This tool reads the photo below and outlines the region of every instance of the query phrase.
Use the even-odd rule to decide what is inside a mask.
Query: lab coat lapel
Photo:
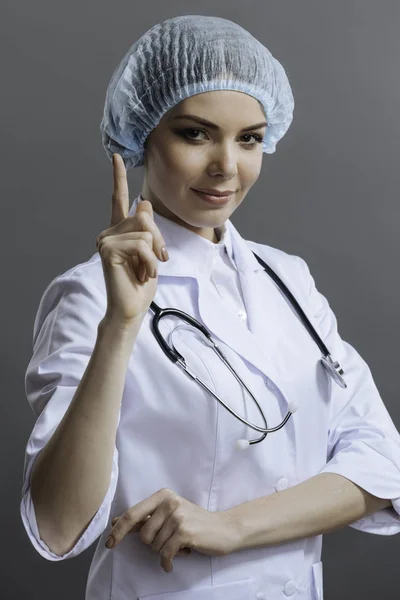
[[[277,286],[259,263],[249,247],[230,222],[225,222],[230,229],[235,261],[238,268],[248,320],[248,328],[244,322],[227,312],[223,301],[214,288],[204,281],[202,286],[200,273],[197,297],[198,301],[198,310],[205,325],[210,331],[249,363],[272,381],[281,391],[287,400],[288,396],[285,390],[284,375],[276,358],[278,354],[282,304],[284,301]]]
[[[285,376],[278,358],[279,354],[279,338],[284,316],[282,312],[284,300],[277,286],[259,263],[250,248],[229,219],[224,223],[229,229],[232,243],[234,259],[239,273],[248,320],[248,326],[238,318],[227,312],[225,304],[209,281],[209,274],[202,272],[201,265],[195,264],[175,246],[174,239],[163,226],[162,220],[154,212],[154,218],[165,240],[170,257],[170,261],[158,263],[159,283],[165,283],[168,291],[168,277],[190,278],[191,286],[190,294],[203,323],[209,330],[212,336],[220,340],[258,370],[278,387],[287,401],[288,395],[285,389]],[[161,289],[158,289],[154,301],[163,308],[168,306],[160,298]],[[132,216],[141,197],[136,197],[128,214]],[[184,309],[177,302],[175,308]]]

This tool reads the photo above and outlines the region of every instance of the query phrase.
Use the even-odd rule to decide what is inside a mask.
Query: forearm
[[[231,521],[238,533],[238,549],[262,546],[269,546],[326,533],[345,526],[365,516],[392,505],[390,500],[376,498],[343,476],[332,473],[322,473],[288,489],[238,505],[227,511],[231,517]]]
[[[65,554],[76,542],[87,527],[103,501],[110,482],[118,418],[128,363],[140,325],[124,328],[103,319],[99,324],[97,338],[92,355],[74,396],[63,418],[49,441],[38,456],[31,475],[31,493],[40,536],[56,554]]]

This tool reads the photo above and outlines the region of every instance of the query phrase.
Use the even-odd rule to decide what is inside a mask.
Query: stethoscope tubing
[[[151,321],[152,332],[160,346],[168,358],[179,365],[187,374],[207,391],[234,416],[247,426],[264,434],[258,439],[248,441],[248,445],[261,442],[270,433],[275,432],[282,428],[296,409],[294,404],[280,424],[273,428],[269,428],[264,414],[257,400],[247,386],[233,368],[224,354],[212,338],[209,330],[195,319],[181,310],[172,308],[161,308],[153,300],[149,308],[153,311],[154,315]],[[209,344],[235,377],[244,387],[256,403],[265,424],[265,428],[256,425],[245,420],[220,398],[189,368],[183,356],[176,350],[175,346],[171,348],[160,333],[159,322],[161,318],[168,315],[179,317],[203,333]],[[253,252],[258,261],[268,273],[291,303],[309,333],[323,354],[321,362],[332,378],[342,388],[347,387],[342,376],[344,372],[339,363],[333,361],[327,348],[293,295],[276,273],[258,256]],[[242,441],[247,443],[247,439]]]

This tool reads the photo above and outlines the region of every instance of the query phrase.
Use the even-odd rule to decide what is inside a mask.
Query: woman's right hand
[[[113,154],[113,167],[114,185],[112,197],[112,213],[110,227],[99,234],[96,239],[96,244],[101,258],[107,293],[107,306],[106,317],[126,325],[138,320],[143,319],[155,295],[157,287],[157,259],[164,261],[161,251],[166,244],[154,221],[152,203],[144,200],[139,203],[134,216],[127,216],[129,211],[129,192],[125,166],[122,157],[117,154]]]

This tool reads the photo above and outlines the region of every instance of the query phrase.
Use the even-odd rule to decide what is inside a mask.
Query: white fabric
[[[223,237],[217,245],[155,213],[154,218],[166,242],[170,261],[158,263],[159,281],[154,301],[162,307],[177,307],[203,322],[263,407],[270,427],[282,421],[289,402],[294,401],[300,406],[284,428],[243,452],[235,448],[237,438],[251,439],[260,435],[242,424],[165,356],[150,331],[151,310],[145,318],[129,360],[121,408],[110,484],[102,505],[75,546],[64,556],[55,555],[40,538],[30,493],[30,476],[35,459],[62,419],[81,379],[95,344],[98,324],[106,310],[106,292],[99,253],[55,278],[44,291],[34,324],[33,354],[26,372],[26,395],[37,419],[26,447],[21,507],[21,517],[30,541],[39,554],[51,562],[76,557],[99,538],[87,581],[86,600],[128,600],[144,598],[148,600],[241,600],[294,598],[312,600],[323,598],[321,550],[322,535],[272,547],[253,548],[213,558],[194,551],[187,557],[175,557],[173,573],[164,573],[157,555],[134,534],[128,536],[113,551],[103,547],[111,527],[111,519],[165,486],[210,511],[220,510],[291,487],[323,471],[341,474],[376,496],[391,499],[393,505],[351,525],[356,529],[385,536],[400,532],[400,438],[375,385],[368,366],[354,348],[339,337],[336,320],[325,297],[318,292],[304,260],[271,247],[243,239],[229,219],[218,233]],[[263,426],[257,407],[209,347],[187,329],[179,329],[173,336],[174,344],[205,383],[245,418]],[[254,257],[252,250],[274,269],[294,294],[336,360],[343,366],[348,389],[343,390],[329,379],[320,362],[321,352],[275,284]],[[178,323],[170,316],[160,327],[167,338]],[[135,198],[129,214],[133,214],[141,196]]]

